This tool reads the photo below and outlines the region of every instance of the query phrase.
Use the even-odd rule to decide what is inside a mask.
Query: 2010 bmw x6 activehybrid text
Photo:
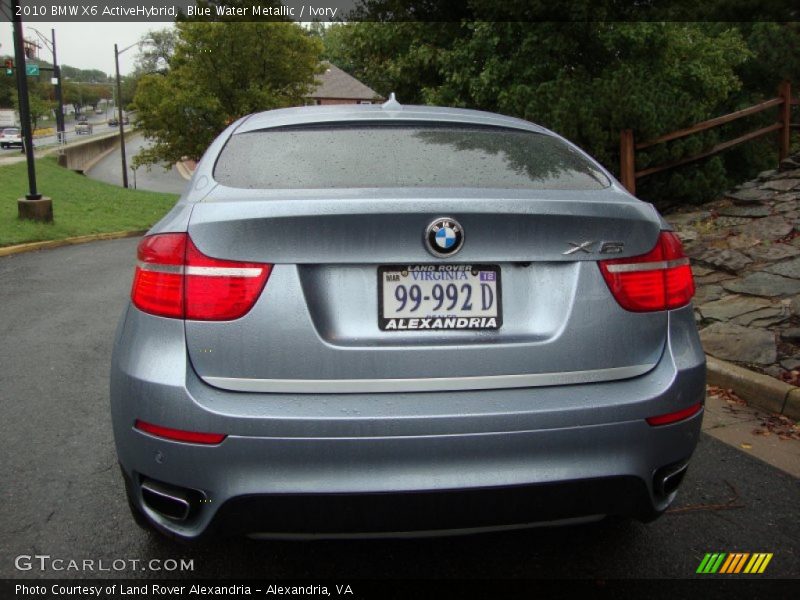
[[[129,304],[118,326],[111,372],[111,405],[116,446],[132,512],[139,523],[186,540],[217,532],[263,537],[418,534],[579,522],[613,514],[651,520],[670,506],[697,442],[703,413],[705,362],[692,313],[693,278],[679,240],[652,206],[629,195],[602,166],[560,136],[526,121],[478,111],[402,105],[392,99],[384,105],[287,108],[247,116],[230,125],[209,147],[179,203],[140,242]]]

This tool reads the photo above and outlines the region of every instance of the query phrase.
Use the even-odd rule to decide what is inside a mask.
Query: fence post
[[[779,95],[783,102],[780,108],[780,120],[783,128],[779,130],[779,160],[781,161],[789,156],[790,144],[790,136],[791,102],[791,83],[785,79],[780,85],[779,90]]]
[[[620,134],[620,178],[623,185],[631,194],[635,194],[636,190],[635,171],[635,154],[634,135],[632,129],[623,129]]]

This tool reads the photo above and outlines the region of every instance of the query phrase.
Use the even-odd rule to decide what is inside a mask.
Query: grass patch
[[[97,181],[58,166],[54,157],[36,159],[37,188],[39,192],[53,199],[54,223],[48,224],[19,219],[17,215],[17,199],[25,196],[28,191],[26,165],[24,161],[0,167],[0,246],[4,246],[36,241],[55,240],[97,233],[148,229],[172,208],[179,196],[172,194],[126,189]]]

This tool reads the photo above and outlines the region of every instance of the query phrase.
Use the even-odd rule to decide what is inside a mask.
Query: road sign
[[[40,72],[40,70],[39,65],[33,64],[28,64],[30,65],[26,65],[26,75],[29,76],[39,76]]]

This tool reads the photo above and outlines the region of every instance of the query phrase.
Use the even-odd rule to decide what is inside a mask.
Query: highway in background
[[[117,126],[109,126],[105,114],[101,115],[89,115],[89,122],[92,126],[93,130],[91,134],[78,135],[75,131],[75,121],[66,122],[65,129],[67,137],[67,142],[71,143],[114,132],[119,130]],[[34,147],[38,150],[57,145],[56,134],[34,138]],[[13,148],[0,149],[0,157],[13,156],[21,154],[21,150],[18,146]],[[55,127],[55,120],[47,121],[45,125]],[[130,129],[130,125],[125,127],[126,132]],[[45,124],[40,123],[40,126]]]

